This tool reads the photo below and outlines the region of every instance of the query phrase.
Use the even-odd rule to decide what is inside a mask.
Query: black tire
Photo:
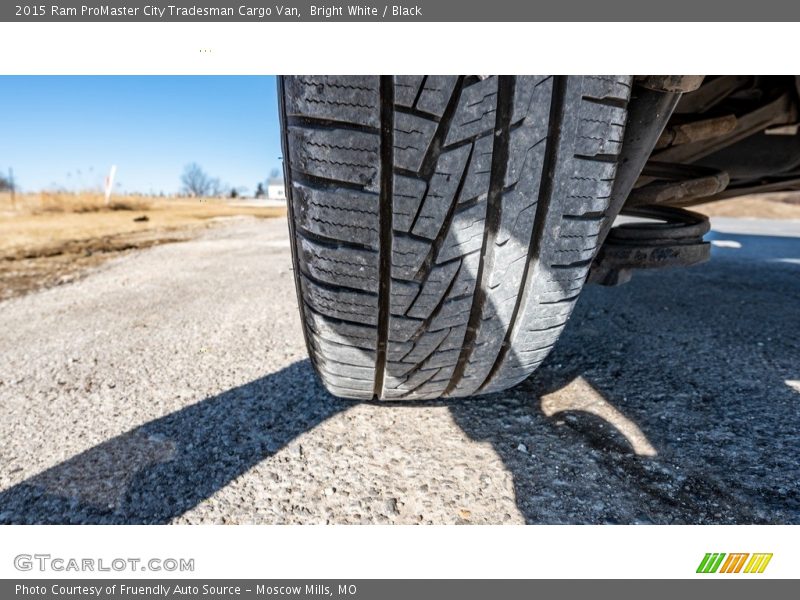
[[[598,234],[608,215],[608,206],[626,119],[631,80],[629,76],[475,76],[317,77],[283,77],[280,85],[286,178],[298,295],[310,357],[326,388],[337,396],[358,399],[427,399],[465,396],[502,390],[523,381],[541,363],[558,338],[572,310],[597,250]]]

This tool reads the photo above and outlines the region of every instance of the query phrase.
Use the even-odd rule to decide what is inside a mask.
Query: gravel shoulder
[[[715,220],[713,261],[690,269],[636,274],[632,282],[617,288],[587,287],[561,341],[537,375],[512,390],[473,400],[383,405],[338,401],[320,387],[307,360],[298,318],[285,219],[238,218],[181,243],[161,245],[108,261],[78,281],[0,303],[0,523],[800,523],[800,372],[800,352],[795,333],[800,330],[800,224]]]

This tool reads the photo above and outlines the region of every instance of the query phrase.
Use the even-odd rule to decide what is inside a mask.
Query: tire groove
[[[450,229],[457,213],[458,203],[458,198],[462,191],[469,168],[469,164],[473,156],[474,146],[465,160],[464,168],[461,174],[458,186],[456,190],[447,214],[446,214],[438,236],[431,242],[429,250],[418,271],[415,275],[413,281],[424,284],[434,267],[441,266],[436,260],[447,237],[447,233]],[[463,259],[463,255],[459,257]]]
[[[507,170],[510,139],[510,123],[513,110],[515,82],[512,76],[500,76],[498,80],[495,125],[495,139],[491,167],[491,171],[481,256],[476,276],[475,289],[462,348],[452,375],[443,395],[448,396],[458,384],[462,378],[473,349],[484,305],[488,296],[486,289],[488,281],[484,281],[484,273],[487,262],[491,265],[494,245],[501,218],[501,196]]]
[[[443,143],[448,131],[449,125],[457,108],[463,89],[463,75],[456,82],[444,112],[435,132],[422,163],[420,172],[408,175],[424,180],[426,187],[425,191],[410,225],[409,231],[413,230],[416,225],[425,202],[425,198],[430,188],[430,181],[434,174],[441,152]],[[458,202],[456,196],[453,203]]]
[[[553,83],[547,139],[540,187],[527,261],[520,282],[520,289],[503,342],[493,365],[485,379],[479,387],[478,392],[491,382],[500,366],[505,360],[510,348],[520,308],[525,305],[532,286],[527,284],[529,275],[536,272],[536,265],[540,258],[543,232],[553,193],[555,171],[558,160],[558,148],[561,136],[561,128],[563,116],[563,107],[566,89],[566,80],[564,76],[553,77]]]
[[[333,249],[350,248],[367,251],[373,253],[378,253],[377,249],[371,246],[357,242],[348,240],[342,240],[324,235],[319,233],[310,231],[302,226],[295,226],[295,234],[311,242]]]
[[[326,118],[307,115],[287,115],[285,118],[286,125],[300,127],[307,129],[315,129],[328,131],[332,128],[348,129],[350,130],[373,134],[379,133],[378,129],[361,124],[347,121],[340,121]]]
[[[428,79],[428,75],[424,75],[422,80],[417,91],[414,99],[411,105],[411,108],[416,108],[420,98],[425,89],[426,84]]]
[[[393,195],[393,173],[394,151],[393,147],[394,121],[394,83],[393,76],[380,76],[381,160],[379,214],[380,240],[379,261],[378,336],[376,350],[375,377],[373,388],[373,395],[375,400],[379,399],[383,392],[388,340],[391,302],[392,241]]]
[[[378,293],[363,289],[349,286],[338,282],[335,284],[322,280],[308,272],[306,266],[299,266],[299,273],[310,282],[318,287],[325,289],[332,292],[343,291],[374,297],[378,296]]]
[[[627,101],[616,98],[610,97],[605,97],[599,98],[591,96],[584,95],[581,100],[591,103],[609,107],[622,109],[626,109],[627,105]]]
[[[425,319],[421,319],[421,324],[417,331],[410,341],[416,342],[428,329],[430,325],[439,314],[443,306],[448,303],[448,297],[452,290],[455,283],[458,279],[462,268],[464,268],[462,263],[456,271],[434,309],[430,313]],[[407,315],[403,315],[407,318],[414,318]],[[420,297],[418,293],[417,298]],[[410,309],[413,304],[408,308]]]
[[[362,322],[349,320],[339,317],[330,316],[322,313],[310,304],[307,300],[303,299],[303,303],[305,304],[305,311],[333,324],[337,324],[347,326],[355,326],[366,329],[375,329],[375,326],[367,324]],[[359,336],[357,339],[366,339],[368,338]],[[304,312],[303,316],[304,320],[307,318]]]
[[[318,176],[298,169],[292,169],[292,183],[297,183],[306,187],[313,188],[319,190],[331,190],[348,189],[368,194],[378,195],[367,189],[365,186],[357,183]]]
[[[420,320],[420,324],[415,333],[408,341],[415,345],[424,334],[445,329],[454,329],[450,326],[437,330],[431,330],[430,326],[433,321],[439,314],[442,308],[447,302],[447,297],[450,293],[458,277],[463,263],[456,272],[447,287],[438,304],[431,312],[429,316]],[[422,369],[425,360],[421,360],[415,367],[405,374],[407,376]],[[414,348],[405,354],[407,356]],[[414,317],[405,317],[409,319]]]

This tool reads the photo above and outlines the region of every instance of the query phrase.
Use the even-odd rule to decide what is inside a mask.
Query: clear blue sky
[[[280,168],[280,146],[275,77],[263,76],[0,76],[0,172],[5,173],[12,166],[17,185],[24,191],[59,188],[76,190],[100,186],[111,164],[117,164],[117,190],[126,192],[173,193],[179,191],[181,174],[186,163],[197,162],[209,174],[231,185],[246,187],[252,195],[257,183],[266,179],[272,169]]]

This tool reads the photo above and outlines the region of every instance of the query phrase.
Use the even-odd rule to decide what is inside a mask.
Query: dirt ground
[[[58,195],[34,194],[17,197],[12,205],[10,195],[0,195],[0,300],[18,296],[32,291],[66,283],[81,277],[90,269],[113,257],[138,249],[190,239],[206,228],[235,216],[276,217],[286,215],[286,208],[281,206],[240,206],[219,200],[125,197],[114,199],[107,207],[102,197],[87,195]]]

